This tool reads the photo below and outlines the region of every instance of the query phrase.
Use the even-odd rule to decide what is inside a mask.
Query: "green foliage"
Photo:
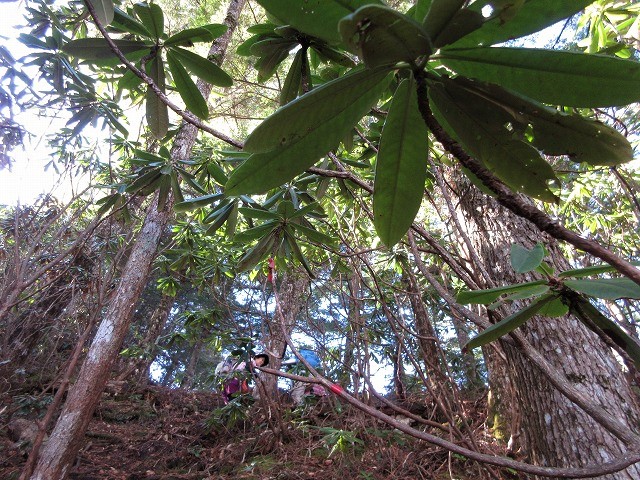
[[[526,273],[535,269],[540,265],[546,253],[542,244],[538,243],[533,249],[529,250],[517,244],[512,244],[510,251],[511,265],[516,273]]]
[[[341,19],[353,12],[359,7],[370,4],[380,4],[379,0],[314,0],[292,3],[286,0],[258,0],[260,4],[271,14],[284,24],[290,25],[299,30],[310,35],[321,39],[331,44],[338,44],[341,40],[338,30],[338,25]]]
[[[640,366],[640,344],[614,322],[600,313],[582,294],[602,299],[640,298],[640,287],[628,278],[580,279],[566,279],[570,276],[578,277],[610,271],[610,267],[599,266],[561,272],[554,278],[478,291],[461,291],[456,298],[459,303],[490,304],[503,294],[513,293],[507,300],[511,301],[534,297],[532,302],[501,321],[484,330],[470,341],[465,348],[472,349],[494,341],[518,328],[535,315],[560,316],[569,312],[573,313],[591,330],[618,346]],[[545,251],[541,244],[537,244],[533,249],[529,250],[518,245],[511,245],[511,263],[517,273],[526,273],[541,266]]]
[[[515,91],[538,101],[559,105],[581,107],[602,107],[624,105],[640,100],[640,94],[634,87],[640,80],[640,67],[639,62],[612,57],[593,55],[586,55],[572,52],[525,48],[493,47],[492,48],[450,49],[441,52],[439,58],[442,63],[461,75],[496,84]]]
[[[339,30],[344,43],[351,49],[356,52],[369,68],[374,68],[387,65],[392,65],[398,62],[405,62],[412,63],[417,58],[424,55],[430,55],[432,50],[428,35],[421,25],[411,18],[383,5],[367,5],[358,9],[354,13],[343,18],[339,23]]]
[[[202,119],[206,119],[210,115],[206,101],[176,55],[174,55],[170,50],[167,54],[167,61],[176,87],[188,109],[197,116]]]
[[[199,27],[186,29],[169,36],[165,32],[164,14],[160,6],[154,3],[136,3],[128,14],[119,9],[114,9],[113,27],[126,34],[140,36],[144,40],[114,39],[115,46],[132,61],[141,61],[140,66],[145,65],[146,72],[163,94],[167,94],[166,81],[167,75],[165,68],[169,70],[176,89],[185,103],[186,107],[203,120],[208,117],[208,108],[205,100],[188,72],[192,73],[200,78],[217,86],[229,86],[233,83],[229,75],[209,60],[181,47],[194,45],[194,43],[211,41],[225,33],[228,27],[218,24],[210,24]],[[117,57],[104,38],[78,38],[68,42],[62,47],[65,52],[77,58],[100,64],[103,60],[112,60]],[[146,118],[150,131],[157,139],[161,139],[167,134],[169,126],[168,108],[165,102],[148,85],[146,96]],[[136,89],[140,83],[131,79],[120,82],[119,87],[123,89]],[[162,55],[165,50],[167,59],[166,67]],[[144,64],[141,58],[144,54]]]
[[[537,32],[562,20],[574,15],[593,2],[593,0],[529,0],[523,3],[515,1],[511,4],[519,3],[520,7],[514,16],[506,21],[498,15],[493,16],[485,22],[481,28],[456,42],[452,47],[459,48],[481,46],[488,46],[514,39]],[[480,8],[484,3],[476,2],[469,8],[474,9]]]
[[[255,245],[247,250],[243,257],[238,262],[238,271],[246,271],[252,269],[269,255],[273,257],[295,259],[305,268],[311,277],[315,276],[299,242],[314,243],[330,247],[334,242],[332,238],[314,229],[311,223],[305,217],[318,208],[317,204],[313,203],[297,210],[291,201],[284,201],[270,211],[262,208],[239,208],[239,213],[246,218],[266,220],[264,223],[239,233],[235,237],[235,242],[242,243],[257,241]]]
[[[235,397],[228,403],[222,407],[213,410],[211,414],[205,422],[205,426],[209,429],[216,431],[225,430],[232,430],[238,426],[243,422],[249,419],[249,408],[253,401],[252,395],[241,395]]]
[[[485,21],[481,13],[470,8],[461,8],[464,3],[460,1],[434,0],[431,4],[427,14],[424,20],[424,27],[431,39],[435,48],[439,48],[455,42],[460,39],[465,37],[482,26]]]
[[[396,91],[383,128],[377,160],[373,202],[374,214],[374,225],[379,236],[386,245],[391,246],[398,242],[410,227],[420,207],[424,193],[424,186],[427,174],[426,165],[426,158],[429,146],[427,130],[417,108],[416,93],[412,79],[404,79]]]
[[[387,70],[358,70],[321,86],[282,107],[255,129],[245,143],[244,150],[254,154],[234,171],[224,189],[228,195],[234,195],[252,193],[261,193],[280,185],[311,166],[332,148],[336,146],[378,99],[390,81]]]
[[[357,437],[355,433],[349,430],[337,429],[330,427],[316,427],[320,432],[324,434],[322,440],[329,452],[328,456],[331,457],[334,453],[347,454],[356,450],[360,447],[364,446],[364,441]]]
[[[97,18],[100,23],[104,26],[108,25],[114,20],[115,12],[114,5],[111,0],[87,0],[93,7],[96,13]]]
[[[550,184],[556,183],[557,179],[552,168],[540,155],[538,151],[526,142],[513,136],[507,127],[510,117],[507,111],[496,108],[494,104],[479,96],[469,95],[469,91],[459,88],[457,84],[444,78],[431,84],[429,90],[429,97],[433,105],[433,110],[440,123],[495,175],[516,191],[522,191],[542,201],[555,202],[559,200],[550,188]]]
[[[497,323],[487,328],[466,344],[465,349],[472,349],[494,341],[521,326],[528,320],[534,316],[547,304],[556,299],[556,296],[552,294],[547,294],[541,296],[526,307],[518,311]]]

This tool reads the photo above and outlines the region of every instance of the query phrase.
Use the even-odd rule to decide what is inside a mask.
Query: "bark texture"
[[[506,361],[507,377],[511,379],[515,398],[510,399],[510,404],[521,408],[514,414],[522,420],[522,447],[533,463],[548,466],[581,466],[606,462],[626,452],[626,447],[574,404],[561,394],[511,346],[502,344],[502,348]],[[596,405],[638,432],[639,410],[622,370],[609,348],[572,316],[559,318],[536,317],[527,322],[522,330],[528,340],[557,368],[562,371],[573,386],[586,393]],[[515,274],[510,265],[510,244],[517,243],[531,249],[540,240],[550,252],[549,258],[556,269],[566,269],[567,265],[555,241],[541,233],[527,221],[516,216],[473,187],[467,185],[459,201],[466,221],[465,226],[484,268],[491,273],[496,284],[503,285],[531,279]],[[640,478],[640,468],[633,466],[622,472],[604,477],[609,479]],[[499,313],[503,316],[514,311],[517,305],[513,305]],[[489,371],[493,382],[501,382],[495,371]]]
[[[286,337],[290,336],[297,323],[297,319],[300,312],[306,304],[309,294],[310,278],[303,268],[286,270],[277,286],[278,292],[278,307],[273,317],[267,319],[265,323],[267,331],[265,336],[267,349],[271,354],[269,367],[278,370],[281,366],[283,351],[285,353]],[[273,375],[260,375],[266,393],[274,399],[277,392],[277,377]]]
[[[117,290],[99,327],[74,385],[70,390],[67,400],[48,442],[42,453],[32,476],[32,480],[45,480],[64,479],[68,474],[92,416],[129,326],[132,313],[148,277],[158,244],[171,215],[171,209],[158,211],[154,200],[137,241],[133,248]]]

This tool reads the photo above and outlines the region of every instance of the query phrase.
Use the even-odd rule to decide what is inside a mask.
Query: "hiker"
[[[302,405],[306,397],[312,396],[319,397],[323,397],[328,395],[327,390],[321,385],[295,381],[290,392],[291,397],[297,405]],[[299,350],[300,355],[306,360],[309,365],[315,369],[317,369],[321,367],[320,359],[316,352],[310,349],[304,348]],[[292,366],[297,370],[305,369],[304,364],[300,363],[298,366],[298,358],[293,358],[282,363],[283,366]]]
[[[269,358],[267,354],[259,354],[254,356],[249,365],[245,362],[231,356],[218,364],[215,370],[215,374],[219,376],[224,377],[222,394],[225,400],[225,404],[229,402],[233,396],[239,392],[245,394],[250,392],[247,372],[253,372],[253,367],[260,367],[269,365]]]

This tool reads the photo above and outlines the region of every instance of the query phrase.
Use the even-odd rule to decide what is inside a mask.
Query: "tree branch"
[[[530,221],[540,230],[547,233],[556,239],[568,242],[578,249],[585,251],[603,260],[613,266],[619,272],[640,285],[640,271],[634,266],[594,241],[583,238],[565,227],[532,204],[527,204],[498,179],[477,160],[469,155],[444,129],[438,122],[431,111],[428,98],[425,72],[418,70],[414,72],[417,82],[418,104],[420,112],[427,126],[446,151],[453,155],[460,163],[480,179],[484,185],[494,193],[497,201],[517,215]]]
[[[111,49],[124,65],[147,84],[164,104],[180,116],[187,122],[221,140],[237,148],[243,148],[241,143],[214,129],[206,125],[197,117],[190,112],[186,110],[181,109],[169,99],[165,93],[156,85],[152,78],[129,61],[111,38],[105,28],[98,19],[94,8],[91,2],[85,0],[84,3],[98,29],[105,39]]]

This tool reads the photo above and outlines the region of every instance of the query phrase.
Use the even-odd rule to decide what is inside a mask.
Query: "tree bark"
[[[522,447],[533,463],[548,466],[580,466],[592,463],[602,463],[626,452],[626,447],[572,402],[562,395],[511,346],[501,342],[505,360],[506,378],[512,381],[515,398],[509,398],[509,404],[520,406],[515,416],[522,418]],[[620,367],[609,348],[580,322],[571,316],[560,318],[534,317],[520,329],[527,339],[580,390],[588,394],[598,406],[637,432],[640,411]],[[514,242],[530,249],[540,240],[550,253],[548,257],[557,269],[566,269],[567,265],[555,240],[541,233],[528,222],[510,212],[472,186],[465,186],[464,194],[459,197],[461,208],[467,221],[465,225],[479,257],[497,285],[527,281],[532,278],[515,274],[509,263],[510,245]],[[640,468],[633,466],[622,472],[601,478],[640,478]],[[502,381],[503,373],[491,369],[498,364],[489,360],[490,378],[493,383]],[[515,304],[499,313],[503,316],[513,312],[519,306]]]
[[[74,385],[69,391],[69,395],[54,429],[32,475],[32,480],[43,480],[64,479],[68,474],[100,397],[129,326],[134,307],[147,280],[158,245],[172,212],[169,208],[159,211],[154,200],[129,259],[117,290],[100,325]]]
[[[266,320],[267,330],[265,340],[267,350],[273,354],[270,358],[269,367],[276,370],[280,368],[282,361],[282,355],[285,350],[287,336],[290,336],[297,323],[297,317],[307,301],[310,278],[303,268],[298,268],[285,271],[278,285],[278,306],[273,317]],[[260,375],[266,394],[274,398],[277,391],[277,377],[270,375]],[[257,393],[263,393],[259,389]]]
[[[134,308],[147,281],[156,252],[172,214],[173,200],[168,198],[163,210],[157,208],[157,194],[149,207],[141,230],[124,269],[117,291],[98,329],[75,384],[70,390],[69,395],[47,445],[42,453],[32,476],[32,480],[56,480],[66,478],[83,439],[85,432],[108,378],[109,373],[128,329]],[[231,0],[225,21],[228,27],[227,33],[213,44],[210,51],[221,62],[238,19],[245,0]],[[188,160],[196,139],[198,129],[190,124],[183,124],[172,147],[171,156],[173,161]],[[200,88],[206,99],[211,90],[212,86],[199,81]]]
[[[421,292],[416,278],[413,272],[407,264],[403,269],[402,280],[405,285],[413,313],[417,332],[419,336],[418,341],[425,366],[425,370],[430,383],[434,390],[446,380],[445,371],[442,364],[442,354],[436,332],[431,321],[425,305],[422,299]]]

